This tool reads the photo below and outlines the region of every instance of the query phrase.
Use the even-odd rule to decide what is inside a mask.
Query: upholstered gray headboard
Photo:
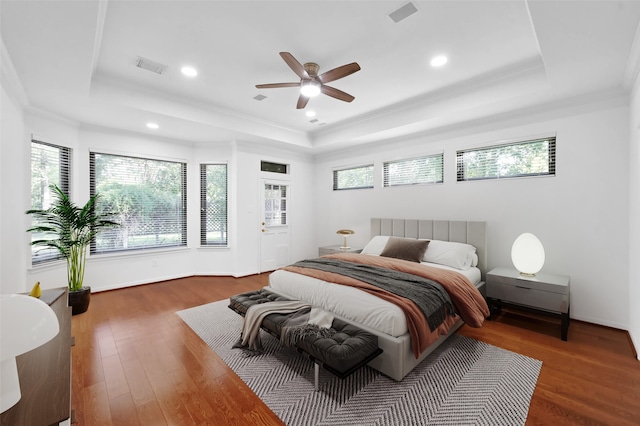
[[[486,222],[480,221],[454,221],[432,220],[402,219],[371,218],[371,237],[379,235],[426,239],[431,239],[465,243],[473,245],[476,249],[478,257],[478,267],[481,271],[483,281],[485,276],[487,263],[487,253]]]

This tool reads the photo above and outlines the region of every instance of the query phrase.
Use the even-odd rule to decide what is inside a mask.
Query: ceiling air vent
[[[417,12],[417,8],[412,2],[408,2],[408,3],[402,6],[388,15],[395,23],[397,23],[405,19],[409,16]]]
[[[258,100],[256,101],[261,101],[267,98],[267,97],[261,94],[257,95],[252,99]]]
[[[316,119],[313,119],[308,121],[311,123],[316,123],[320,120]]]
[[[149,59],[138,56],[137,58],[136,65],[138,67],[158,74],[162,74],[168,67],[168,66],[151,60]]]

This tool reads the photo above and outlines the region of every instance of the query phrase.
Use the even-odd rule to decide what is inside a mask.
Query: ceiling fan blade
[[[310,98],[302,95],[300,95],[298,99],[297,105],[296,108],[299,109],[304,109],[306,106]]]
[[[317,78],[323,83],[328,83],[347,76],[353,74],[361,69],[359,65],[355,62],[332,69],[322,74]]]
[[[347,93],[329,86],[323,85],[321,87],[321,92],[324,94],[342,101],[349,102],[353,101],[355,98]]]
[[[309,79],[310,77],[306,70],[304,68],[302,64],[293,57],[293,55],[288,52],[279,52],[280,55],[290,68],[302,79]]]
[[[262,84],[256,85],[256,88],[260,89],[273,88],[297,87],[300,87],[300,83],[298,82],[296,83],[282,83]]]

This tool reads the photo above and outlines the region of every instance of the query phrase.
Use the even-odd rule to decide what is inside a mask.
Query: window
[[[101,212],[114,212],[114,218],[121,226],[100,233],[91,246],[91,253],[103,253],[119,251],[180,246],[185,246],[187,242],[186,209],[186,163],[132,157],[90,152],[90,177],[91,195],[101,194],[96,207]]]
[[[227,164],[200,164],[201,194],[201,233],[200,244],[203,246],[227,246],[228,242],[227,211]]]
[[[288,165],[286,164],[275,163],[266,161],[261,161],[261,171],[276,173],[284,174],[288,174]]]
[[[66,147],[51,144],[35,140],[31,141],[31,209],[46,209],[50,207],[51,199],[50,185],[55,184],[68,196],[70,192],[69,180],[71,161],[71,149]],[[36,264],[48,261],[56,260],[61,258],[59,254],[55,249],[36,247],[32,247],[32,264]],[[45,235],[31,233],[32,240],[47,238]],[[31,224],[37,225],[36,221]]]
[[[374,165],[369,165],[352,168],[337,170],[333,170],[333,190],[355,189],[368,188],[373,188],[374,182]]]
[[[265,183],[264,205],[265,227],[281,226],[285,226],[288,224],[287,219],[287,191],[288,185],[284,184]]]
[[[556,139],[553,137],[477,149],[457,151],[457,181],[464,181],[486,179],[494,179],[520,177],[548,175],[555,175],[555,165]]]
[[[438,154],[417,158],[383,163],[383,187],[402,185],[406,185],[430,183],[443,183],[443,153]]]

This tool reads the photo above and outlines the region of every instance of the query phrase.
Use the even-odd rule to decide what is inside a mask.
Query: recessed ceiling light
[[[448,60],[446,56],[440,55],[442,56],[437,56],[433,58],[432,59],[430,63],[432,67],[438,67],[442,66],[447,63]]]
[[[158,123],[150,122],[146,124],[147,127],[151,129],[158,129],[159,127]]]
[[[312,117],[316,116],[316,115],[315,111],[309,110],[310,111],[306,111],[306,116],[308,117]]]
[[[181,69],[181,71],[184,75],[189,77],[193,77],[197,76],[198,73],[196,69],[192,67],[188,66],[183,66]]]

